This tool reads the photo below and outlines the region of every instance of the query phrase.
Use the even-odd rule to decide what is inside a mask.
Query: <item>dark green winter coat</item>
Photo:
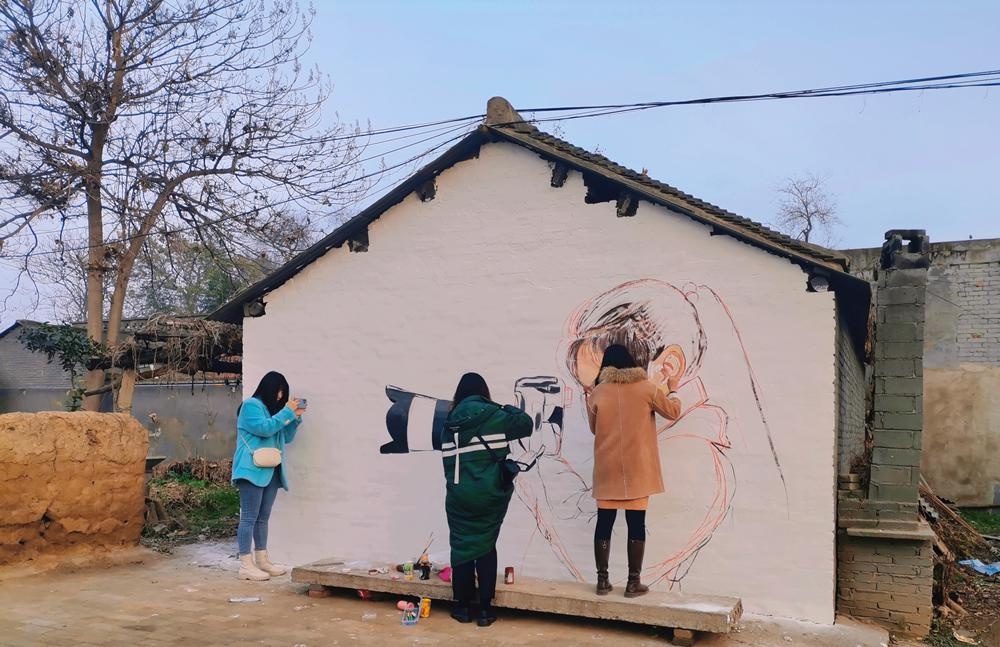
[[[451,562],[453,566],[469,562],[485,555],[494,549],[513,491],[505,491],[501,483],[501,466],[498,462],[509,454],[509,442],[530,436],[533,430],[532,420],[526,413],[512,406],[502,407],[478,396],[463,399],[449,415],[444,425],[442,444],[443,463],[447,486],[445,506],[450,530]],[[477,431],[490,446],[493,457],[476,435]]]

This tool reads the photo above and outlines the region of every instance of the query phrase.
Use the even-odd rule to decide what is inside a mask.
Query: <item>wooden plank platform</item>
[[[729,633],[738,625],[742,612],[742,602],[737,598],[653,591],[644,596],[629,599],[622,596],[623,585],[617,585],[609,596],[596,596],[592,584],[551,581],[517,575],[514,585],[505,585],[500,576],[494,603],[496,607],[629,622],[655,626],[714,633]],[[368,570],[351,569],[347,560],[327,559],[292,569],[291,577],[294,582],[325,587],[365,590],[390,594],[444,600],[452,600],[451,583],[441,581],[435,573],[430,580],[421,581],[417,571],[413,580],[406,580],[399,574],[369,574]]]

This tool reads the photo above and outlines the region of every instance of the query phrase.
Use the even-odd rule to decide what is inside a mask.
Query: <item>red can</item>
[[[504,580],[505,584],[510,585],[514,583],[514,568],[509,566],[505,568],[504,575]]]

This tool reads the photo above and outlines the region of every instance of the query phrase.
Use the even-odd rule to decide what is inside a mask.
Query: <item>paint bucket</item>
[[[431,599],[426,597],[421,599],[420,604],[420,617],[425,618],[429,617],[431,609]]]

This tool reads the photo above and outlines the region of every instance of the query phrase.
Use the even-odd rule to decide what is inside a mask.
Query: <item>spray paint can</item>
[[[429,617],[431,609],[431,599],[426,597],[421,598],[420,605],[420,617],[425,618]]]
[[[514,583],[514,568],[510,566],[505,567],[504,576],[504,584],[510,585]]]

